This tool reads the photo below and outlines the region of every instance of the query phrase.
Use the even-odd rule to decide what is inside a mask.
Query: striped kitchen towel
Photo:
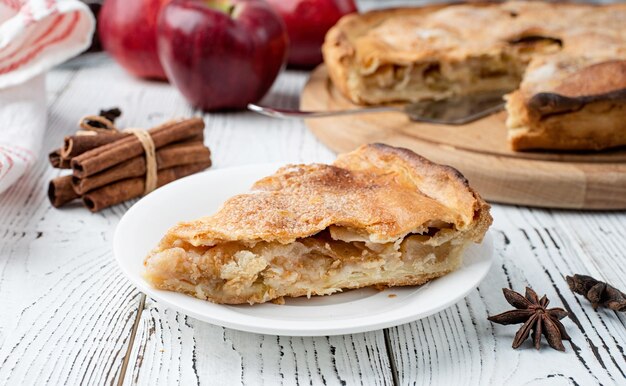
[[[0,194],[20,177],[37,158],[41,150],[41,143],[46,124],[45,72],[52,67],[84,51],[90,44],[95,25],[94,17],[86,5],[76,0],[0,0]]]

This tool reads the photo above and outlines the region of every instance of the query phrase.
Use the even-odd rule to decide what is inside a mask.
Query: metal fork
[[[511,90],[498,90],[462,96],[457,96],[442,100],[428,100],[412,103],[397,107],[393,106],[380,106],[334,111],[306,111],[276,108],[254,104],[249,104],[247,109],[267,116],[279,118],[321,118],[365,113],[388,112],[403,112],[413,121],[453,125],[462,125],[492,114],[504,108],[503,96]]]

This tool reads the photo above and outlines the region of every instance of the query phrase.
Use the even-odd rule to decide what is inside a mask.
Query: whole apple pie
[[[280,301],[285,297],[327,295],[346,289],[370,286],[392,286],[419,285],[452,271],[460,265],[462,252],[469,244],[480,242],[492,221],[488,206],[456,169],[432,163],[408,150],[376,144],[364,146],[350,153],[339,156],[334,164],[290,165],[255,183],[250,193],[232,197],[213,215],[173,226],[145,260],[145,277],[156,288],[180,292],[218,303],[235,304]]]
[[[323,48],[325,63],[333,83],[352,101],[359,104],[375,104],[439,99],[488,91],[508,90],[506,108],[508,115],[507,124],[511,147],[516,150],[528,149],[597,150],[626,144],[626,4],[594,5],[513,1],[501,3],[469,4],[386,10],[344,17],[328,32]]]

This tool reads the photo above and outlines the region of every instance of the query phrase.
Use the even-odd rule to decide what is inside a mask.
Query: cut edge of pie
[[[620,16],[626,17],[626,4],[600,5],[512,1],[499,3],[458,4],[379,10],[345,16],[328,32],[322,50],[331,82],[355,104],[373,104],[420,101],[426,99],[444,99],[454,95],[464,95],[486,91],[508,90],[506,107],[509,144],[515,151],[541,149],[566,150],[599,150],[626,145],[626,47],[626,33],[610,30]],[[482,23],[473,20],[490,15],[493,26],[483,32],[473,30]],[[474,32],[470,38],[480,43],[467,44],[470,37],[462,34],[470,26]],[[577,23],[564,24],[566,17],[572,17]],[[592,86],[604,82],[602,89]],[[562,24],[551,29],[550,23]]]
[[[419,285],[452,271],[460,265],[462,252],[469,244],[480,242],[492,222],[488,206],[469,185],[466,179],[455,169],[433,163],[406,149],[375,144],[364,146],[350,153],[340,155],[333,165],[290,165],[255,183],[251,193],[231,197],[215,215],[173,226],[145,261],[145,278],[156,288],[180,292],[213,302],[230,304],[280,302],[285,297],[327,295],[350,288]]]
[[[517,90],[506,96],[508,138],[513,150],[542,149],[569,150],[601,150],[618,146],[626,145],[626,60],[610,60],[588,66],[572,74],[564,81],[554,88],[554,92],[539,92],[531,95],[523,89]]]

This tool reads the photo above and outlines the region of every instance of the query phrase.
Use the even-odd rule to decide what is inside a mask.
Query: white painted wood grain
[[[496,260],[489,274],[482,284],[465,299],[447,310],[420,321],[390,329],[394,359],[397,365],[400,384],[431,384],[435,385],[458,384],[528,384],[542,381],[557,384],[617,384],[625,382],[626,359],[623,348],[626,343],[625,319],[623,314],[605,310],[593,311],[588,302],[570,291],[564,279],[564,274],[583,273],[606,279],[624,288],[624,276],[618,277],[623,269],[626,232],[626,215],[622,213],[592,213],[558,212],[502,206],[494,206],[493,211],[495,222],[493,227],[496,237]],[[552,306],[565,308],[573,316],[563,321],[572,339],[572,344],[565,343],[567,351],[563,353],[553,351],[543,342],[541,351],[536,351],[528,342],[515,351],[510,346],[517,327],[494,325],[485,320],[487,316],[511,309],[500,293],[504,286],[521,292],[527,285],[548,296]],[[599,266],[616,268],[614,275]],[[601,227],[611,227],[609,233]]]
[[[133,201],[93,214],[76,205],[58,210],[49,206],[45,192],[48,179],[63,173],[50,168],[42,158],[20,182],[0,197],[0,230],[8,234],[1,240],[0,306],[4,306],[0,319],[0,384],[38,384],[113,383],[119,375],[139,302],[138,294],[116,269],[111,253],[111,235],[117,222]],[[303,383],[352,384],[364,379],[380,384],[389,383],[391,378],[382,332],[328,339],[276,338],[224,330],[160,308],[149,299],[141,320],[126,379],[152,385],[164,377],[173,383],[187,384],[189,374],[206,383],[214,379],[230,385],[232,371],[239,375],[236,379],[249,384],[260,378],[271,384],[283,376],[287,385],[293,377]],[[149,127],[172,117],[196,114],[168,84],[137,80],[127,75],[106,57],[101,56],[86,67],[67,65],[51,74],[47,79],[49,99],[49,128],[44,139],[44,149],[49,150],[61,144],[63,136],[73,132],[78,118],[104,107],[120,106],[124,112],[119,126]],[[247,113],[206,114],[206,141],[214,152],[215,168],[249,163],[330,161],[335,157],[309,133],[300,121],[279,122]],[[306,77],[305,73],[288,73],[280,78],[265,103],[296,107],[300,88]],[[27,237],[15,248],[13,233],[35,235],[37,248],[34,254],[30,248],[36,243]]]
[[[162,308],[158,303],[148,299],[141,320],[132,355],[136,360],[126,373],[126,384],[152,385],[157,381],[169,384],[196,385],[252,385],[263,384],[270,385],[317,384],[340,385],[364,384],[379,385],[391,384],[391,373],[382,332],[330,337],[280,337],[240,332],[204,323],[176,312]]]
[[[113,229],[109,220],[102,226],[87,213],[70,209],[64,212],[52,210],[45,196],[47,181],[58,172],[50,170],[43,158],[13,187],[0,196],[0,384],[12,385],[31,384],[99,384],[115,381],[119,374],[137,307],[139,294],[120,274],[112,259],[110,244]],[[60,143],[63,134],[70,131],[74,124],[66,124],[65,117],[73,117],[72,94],[79,93],[74,82],[80,75],[74,70],[59,70],[47,77],[50,112],[49,128],[44,139],[45,143]]]
[[[112,232],[90,229],[68,232],[0,226],[0,359],[0,384],[7,385],[40,384],[101,384],[115,381],[119,373],[136,311],[139,294],[120,274],[111,257],[110,245]]]

